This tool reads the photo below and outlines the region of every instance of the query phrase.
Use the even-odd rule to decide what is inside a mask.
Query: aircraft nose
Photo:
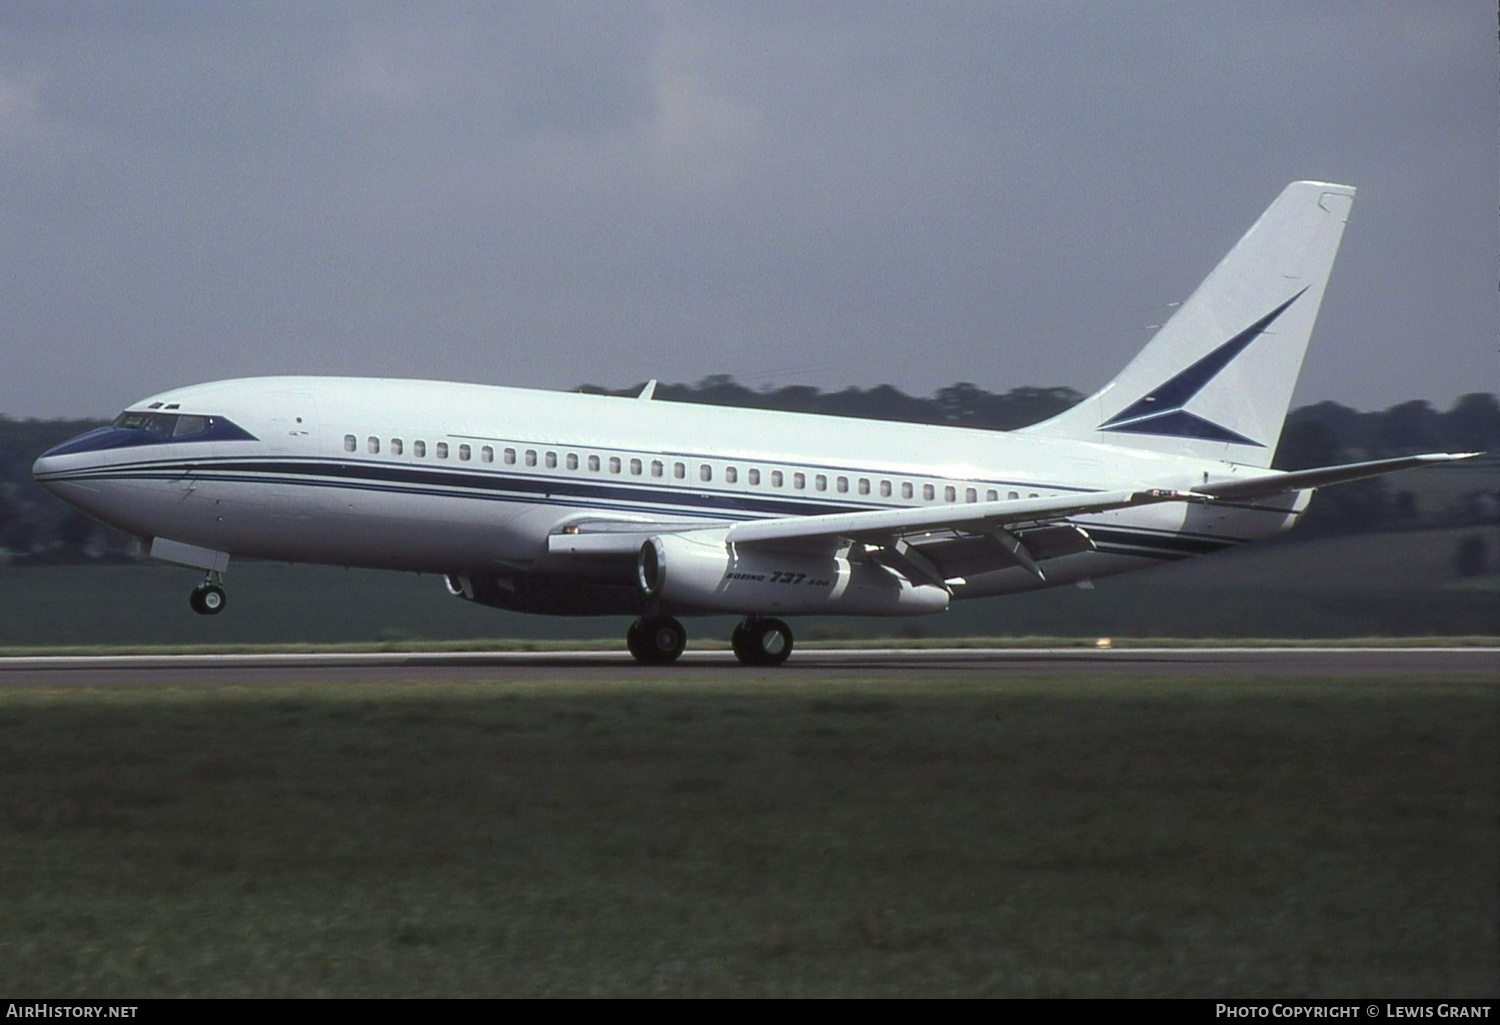
[[[56,476],[62,468],[63,458],[53,455],[50,451],[35,459],[32,468],[32,477],[41,486],[51,492],[55,492]]]
[[[40,485],[54,494],[60,494],[59,487],[65,477],[81,469],[79,455],[94,450],[109,432],[110,428],[100,428],[81,434],[47,450],[34,461],[32,468],[33,479]]]

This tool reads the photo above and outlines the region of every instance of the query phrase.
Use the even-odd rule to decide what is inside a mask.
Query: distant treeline
[[[999,395],[961,381],[926,398],[910,396],[888,385],[828,392],[800,385],[756,392],[721,374],[690,384],[660,384],[655,399],[1005,430],[1041,421],[1077,403],[1083,396],[1069,388],[1020,387]],[[1493,393],[1474,393],[1461,397],[1449,411],[1438,411],[1425,401],[1406,402],[1381,412],[1359,412],[1328,401],[1291,412],[1273,465],[1293,469],[1430,451],[1500,451],[1500,402]],[[31,478],[30,465],[44,450],[104,422],[91,420],[12,420],[0,415],[0,564],[46,564],[123,561],[138,557],[134,540],[96,522],[42,491]],[[1429,495],[1391,486],[1385,478],[1360,482],[1321,491],[1299,531],[1299,536],[1500,522],[1500,498],[1489,475],[1489,485]],[[642,386],[612,391],[588,384],[579,390],[597,394],[635,395]]]

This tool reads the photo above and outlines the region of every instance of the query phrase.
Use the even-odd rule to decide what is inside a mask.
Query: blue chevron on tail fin
[[[1355,193],[1353,187],[1315,182],[1291,183],[1133,361],[1099,392],[1056,417],[1025,429],[1024,433],[1220,459],[1261,467],[1270,465]]]

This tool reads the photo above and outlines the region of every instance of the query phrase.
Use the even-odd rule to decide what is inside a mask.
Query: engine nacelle
[[[874,563],[821,553],[769,551],[726,544],[723,531],[698,531],[654,536],[643,544],[637,561],[641,592],[680,612],[709,611],[751,615],[816,614],[885,615],[898,616],[931,614],[947,610],[950,596],[946,590],[930,585],[917,585]]]

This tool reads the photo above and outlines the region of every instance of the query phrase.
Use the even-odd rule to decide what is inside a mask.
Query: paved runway
[[[452,681],[603,678],[621,673],[723,672],[727,678],[746,672],[727,651],[687,652],[675,666],[656,669],[637,668],[625,652],[362,653],[59,657],[0,658],[0,687],[219,683],[385,681],[395,680]],[[800,649],[784,667],[758,673],[840,675],[877,672],[938,674],[1007,673],[1034,675],[1091,673],[1128,676],[1184,676],[1430,675],[1487,674],[1500,683],[1500,650],[1492,648],[1349,648],[972,649]]]

